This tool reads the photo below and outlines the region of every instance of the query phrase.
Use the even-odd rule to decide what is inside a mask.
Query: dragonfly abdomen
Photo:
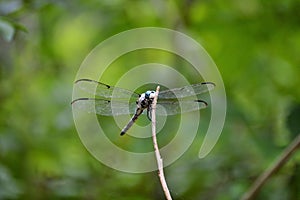
[[[131,127],[142,113],[143,111],[144,110],[139,108],[133,116],[129,122],[122,130],[120,135],[122,136],[123,135],[127,132],[130,127],[131,129]]]

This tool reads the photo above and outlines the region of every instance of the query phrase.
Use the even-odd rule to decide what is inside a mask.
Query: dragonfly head
[[[148,99],[153,99],[155,95],[155,91],[146,91],[145,94],[145,98]]]

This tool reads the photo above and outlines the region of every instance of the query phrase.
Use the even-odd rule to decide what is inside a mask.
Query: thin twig
[[[152,118],[151,116],[152,124],[152,135],[154,147],[155,153],[156,158],[158,167],[158,175],[160,179],[161,184],[167,200],[172,200],[166,181],[163,170],[163,161],[160,154],[157,142],[156,135],[156,118],[155,114],[156,108],[157,98],[159,91],[160,87],[158,85],[157,87],[154,99],[153,98],[152,109]]]
[[[273,165],[272,165],[263,173],[259,176],[250,188],[244,195],[242,198],[242,200],[248,200],[253,199],[265,182],[275,173],[283,166],[297,149],[298,148],[300,147],[300,133],[293,141],[282,153],[276,160]]]

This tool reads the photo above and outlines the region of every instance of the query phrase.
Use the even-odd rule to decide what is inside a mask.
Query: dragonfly
[[[85,97],[74,99],[71,104],[89,113],[95,113],[99,115],[106,116],[133,114],[133,115],[128,123],[121,131],[121,136],[125,134],[132,126],[143,112],[147,109],[147,118],[151,121],[150,115],[152,108],[152,102],[156,92],[150,90],[141,94],[122,88],[112,86],[90,79],[77,79],[74,84],[78,86],[82,90],[94,95],[94,98]],[[206,101],[194,98],[198,95],[212,90],[216,85],[212,82],[202,82],[199,83],[177,88],[169,89],[160,91],[158,95],[156,113],[158,115],[174,115],[193,111],[205,108],[209,105]]]

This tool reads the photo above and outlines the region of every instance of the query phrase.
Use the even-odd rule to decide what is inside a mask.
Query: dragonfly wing
[[[182,87],[181,88],[177,88],[161,91],[159,92],[158,99],[171,99],[180,98],[184,98],[200,94],[204,93],[211,90],[215,87],[215,84],[211,82],[202,82],[204,83],[200,83]]]
[[[112,101],[103,99],[91,98],[80,98],[73,101],[72,100],[72,104],[74,107],[89,113],[94,113],[105,116],[120,115],[132,114],[135,113],[136,107],[136,103],[134,102],[119,101],[113,100]]]
[[[174,100],[160,100],[157,105],[156,113],[159,115],[176,115],[176,114],[189,112],[201,109],[206,108],[208,104],[205,101],[201,100],[183,100],[179,101],[176,99],[172,99]]]
[[[91,94],[98,96],[102,98],[109,99],[113,98],[116,99],[128,99],[132,98],[137,99],[139,96],[140,95],[132,91],[126,89],[115,87],[96,81],[88,79],[80,79],[75,82],[75,84],[78,86],[84,91],[88,92]]]

